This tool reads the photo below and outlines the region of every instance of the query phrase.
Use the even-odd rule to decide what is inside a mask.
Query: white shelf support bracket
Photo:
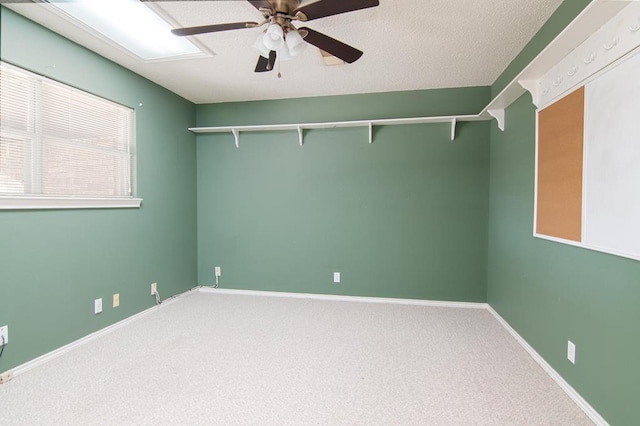
[[[506,130],[505,129],[505,110],[503,109],[497,109],[493,110],[489,110],[487,111],[490,115],[496,119],[498,124],[498,128],[502,131]]]
[[[533,102],[537,107],[539,102],[538,93],[538,84],[537,80],[518,80],[518,84],[524,89],[529,92],[532,97],[533,101]]]
[[[456,118],[453,118],[451,121],[451,141],[454,141],[456,137],[456,128],[457,122]]]
[[[299,139],[299,146],[302,147],[303,145],[303,141],[304,131],[301,126],[298,126],[297,128]]]
[[[236,129],[232,129],[232,132],[235,140],[235,144],[236,148],[239,148],[239,131]]]
[[[373,142],[373,126],[372,122],[370,122],[368,123],[369,135],[369,144],[372,144]]]

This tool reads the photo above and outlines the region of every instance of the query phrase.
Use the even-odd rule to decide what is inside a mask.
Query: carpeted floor
[[[593,424],[487,311],[482,310],[216,294],[192,292],[116,330],[22,375],[0,387],[0,425],[172,424],[205,425],[337,424],[444,425],[476,424],[517,425],[580,425]]]

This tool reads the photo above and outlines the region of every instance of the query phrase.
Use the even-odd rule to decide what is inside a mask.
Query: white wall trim
[[[368,297],[320,294],[300,293],[293,293],[270,291],[242,290],[238,289],[226,289],[201,286],[198,291],[205,293],[270,297],[310,299],[333,301],[339,301],[365,303],[394,304],[412,305],[438,307],[476,309],[486,309],[488,305],[486,303],[464,302],[442,301],[411,299],[388,298],[378,297]]]
[[[585,413],[596,425],[605,426],[609,425],[603,417],[566,381],[562,377],[543,357],[536,352],[534,348],[511,327],[491,306],[487,304],[487,309],[498,321],[515,339],[543,369],[561,388]]]
[[[20,197],[4,196],[0,196],[0,210],[48,209],[81,209],[104,208],[139,208],[143,199],[126,197],[122,198],[115,197],[107,198],[91,198],[69,197],[36,197],[24,196]]]
[[[159,305],[155,305],[138,313],[90,334],[70,343],[9,370],[13,375],[14,378],[44,364],[76,348],[88,343],[93,340],[108,334],[155,311],[156,310],[163,307],[172,302],[177,298],[181,297],[191,292],[196,289],[191,289],[186,292],[175,296],[164,301]]]

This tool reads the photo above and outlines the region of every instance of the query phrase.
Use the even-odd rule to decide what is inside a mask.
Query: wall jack
[[[219,278],[221,275],[221,267],[217,266],[216,266],[214,270],[215,280],[214,288],[218,288],[219,284]]]
[[[162,301],[158,292],[157,287],[157,283],[152,283],[151,288],[151,295],[154,296],[155,296],[156,301],[156,305],[158,305],[162,303]]]

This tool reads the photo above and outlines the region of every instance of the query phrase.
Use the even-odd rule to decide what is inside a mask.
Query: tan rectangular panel
[[[538,154],[537,215],[536,232],[540,234],[580,242],[582,230],[582,199],[584,120],[584,86],[539,112],[538,119]]]

